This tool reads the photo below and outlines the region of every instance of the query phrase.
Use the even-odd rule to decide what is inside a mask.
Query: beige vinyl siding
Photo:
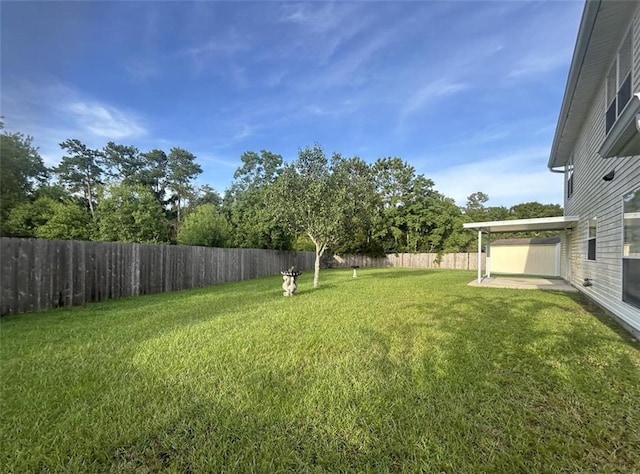
[[[596,153],[605,138],[605,77],[594,100],[587,119],[574,148],[574,194],[567,200],[565,182],[565,215],[578,215],[580,220],[570,237],[572,263],[571,268],[571,283],[627,323],[640,330],[640,310],[622,301],[622,196],[640,186],[640,156],[620,158],[603,159]],[[636,8],[633,18],[633,93],[640,92],[640,8]],[[596,261],[587,261],[588,221],[597,216]],[[615,179],[606,183],[601,177],[615,169]],[[593,279],[593,286],[585,288],[582,284],[585,278]]]
[[[491,269],[492,273],[522,274],[548,276],[560,276],[560,244],[553,244],[551,245],[496,245],[491,247]]]
[[[571,263],[569,251],[570,253],[571,246],[571,235],[573,231],[563,232],[560,236],[560,276],[567,281],[571,281],[571,275],[569,271]]]

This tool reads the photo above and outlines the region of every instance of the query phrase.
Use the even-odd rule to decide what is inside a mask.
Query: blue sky
[[[546,1],[254,2],[1,2],[1,111],[7,129],[32,135],[47,165],[55,165],[62,156],[58,143],[70,137],[101,149],[109,140],[147,150],[177,146],[193,151],[204,171],[197,184],[209,184],[221,193],[229,186],[244,151],[265,149],[282,155],[288,161],[295,159],[299,148],[319,142],[328,153],[335,151],[372,162],[380,157],[399,156],[435,182],[436,189],[463,205],[470,193],[481,190],[490,196],[489,205],[511,205],[531,200],[562,204],[562,176],[548,172],[546,166],[579,23],[583,1]]]

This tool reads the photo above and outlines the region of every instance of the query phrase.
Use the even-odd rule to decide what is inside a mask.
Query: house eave
[[[566,166],[570,160],[577,140],[596,96],[602,85],[612,58],[626,31],[629,21],[638,5],[635,1],[586,0],[574,51],[548,163],[548,169],[553,170]],[[604,109],[603,111],[603,127],[604,125]]]

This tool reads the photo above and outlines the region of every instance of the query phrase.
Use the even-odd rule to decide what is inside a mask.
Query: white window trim
[[[620,63],[619,59],[621,50],[628,38],[631,42],[631,62],[629,71],[631,86],[633,88],[634,80],[633,65],[633,29],[631,24],[622,37],[622,41],[618,46],[612,62],[605,77],[605,123],[607,113],[613,102],[616,101],[616,117],[608,131],[605,132],[607,136],[615,126],[626,107],[633,101],[629,100],[621,110],[617,100],[618,94],[622,84],[621,80],[626,79],[626,74],[622,79],[620,76]],[[607,100],[609,96],[609,87],[608,80],[610,73],[613,68],[615,68],[615,89],[613,92],[611,100]],[[631,91],[631,98],[633,98],[633,89]]]
[[[574,159],[573,154],[569,160],[566,167],[566,178],[565,180],[567,188],[566,195],[567,200],[571,198],[575,191],[574,163]]]
[[[587,260],[592,261],[597,261],[597,238],[598,232],[597,217],[595,216],[587,221]],[[594,248],[594,253],[593,258],[589,258],[589,249],[591,241],[595,242],[593,243]],[[591,230],[593,227],[595,231],[595,234],[592,238],[591,234]]]
[[[620,256],[624,259],[640,259],[640,255],[624,255],[625,237],[625,223],[626,215],[625,210],[625,206],[624,197],[631,194],[635,192],[640,192],[640,187],[636,187],[622,194],[622,199],[621,197],[622,205],[622,214],[621,237],[621,243],[622,241],[621,251],[622,255]]]

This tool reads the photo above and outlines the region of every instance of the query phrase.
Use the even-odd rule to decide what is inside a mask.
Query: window
[[[567,189],[567,198],[570,198],[573,194],[574,183],[573,172],[573,157],[571,157],[568,164],[566,169]]]
[[[606,119],[605,117],[606,133],[608,134],[625,107],[629,102],[631,98],[631,76],[632,54],[632,36],[630,30],[624,39],[612,65],[606,80]]]
[[[623,197],[623,301],[640,308],[640,188]]]
[[[589,220],[588,229],[588,237],[587,260],[596,260],[596,241],[597,225],[597,221],[595,217]]]

